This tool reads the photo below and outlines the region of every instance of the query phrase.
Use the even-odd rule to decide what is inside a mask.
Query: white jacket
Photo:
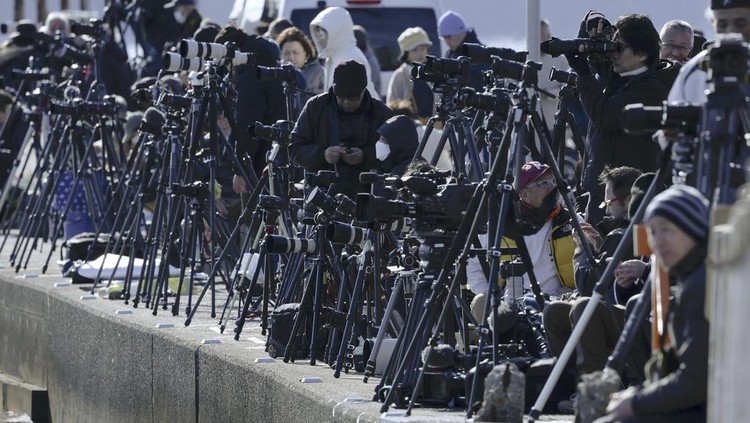
[[[333,76],[335,68],[338,64],[350,60],[354,60],[364,65],[367,72],[368,83],[367,88],[373,98],[380,99],[379,95],[375,89],[371,75],[371,69],[365,55],[356,45],[356,41],[353,31],[353,22],[350,15],[346,9],[338,7],[329,7],[321,12],[311,21],[310,25],[318,25],[328,32],[328,42],[324,49],[313,38],[320,57],[325,58],[324,66],[325,76],[324,90],[328,90],[333,84]]]

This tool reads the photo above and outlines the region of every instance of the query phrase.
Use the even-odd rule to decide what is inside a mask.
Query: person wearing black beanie
[[[708,335],[709,325],[704,313],[706,286],[706,267],[705,262],[709,232],[709,202],[696,188],[683,185],[675,185],[656,196],[647,208],[644,221],[647,225],[649,242],[654,253],[670,276],[678,282],[673,303],[670,307],[668,317],[673,346],[655,355],[647,366],[646,370],[659,368],[658,378],[652,376],[642,387],[632,387],[613,395],[608,407],[610,415],[596,422],[705,422],[707,409],[708,355]]]

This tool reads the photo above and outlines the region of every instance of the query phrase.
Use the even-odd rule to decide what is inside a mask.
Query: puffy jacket
[[[575,251],[575,243],[573,239],[573,228],[570,222],[570,215],[564,208],[552,219],[552,229],[549,241],[549,248],[553,258],[555,265],[557,276],[564,288],[572,289],[576,289],[573,258]],[[511,233],[507,236],[503,237],[502,248],[514,248],[517,244],[513,238],[517,239],[519,235]],[[540,287],[542,291],[548,294],[555,294],[549,288],[545,291],[544,287]],[[502,256],[500,260],[513,260],[512,256]],[[509,229],[512,231],[512,224]]]
[[[325,81],[324,90],[330,88],[333,84],[333,74],[336,66],[340,63],[350,60],[354,60],[364,65],[366,69],[368,80],[367,89],[372,96],[380,98],[372,81],[372,71],[368,61],[364,54],[356,45],[356,41],[353,30],[353,22],[350,15],[345,9],[338,7],[331,7],[322,11],[311,21],[310,25],[316,25],[326,30],[328,34],[328,44],[323,48],[313,39],[320,57],[324,59]]]

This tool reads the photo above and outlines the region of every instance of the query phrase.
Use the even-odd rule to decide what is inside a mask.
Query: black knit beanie
[[[353,60],[350,60],[337,65],[334,71],[333,82],[333,92],[338,97],[344,97],[348,98],[357,97],[367,88],[367,76],[365,66]]]

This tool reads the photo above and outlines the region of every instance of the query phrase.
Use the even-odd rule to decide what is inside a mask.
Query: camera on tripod
[[[528,51],[518,51],[508,48],[487,47],[480,44],[470,43],[463,43],[458,51],[459,56],[465,56],[470,58],[472,63],[491,63],[493,56],[499,57],[503,59],[523,63],[526,61],[528,55]]]
[[[329,196],[324,190],[319,187],[315,187],[310,192],[306,198],[306,203],[313,205],[325,213],[332,215],[338,214],[347,217],[354,215],[356,205],[355,202],[345,195],[340,193],[335,195],[334,197]]]
[[[577,75],[575,72],[558,69],[552,67],[549,74],[549,80],[569,85],[575,87],[577,83]]]
[[[426,56],[425,63],[421,65],[414,66],[411,71],[413,79],[441,85],[445,84],[452,85],[467,85],[470,78],[470,71],[471,63],[468,57],[459,57],[458,59],[440,58],[433,56]]]
[[[265,125],[260,122],[256,122],[253,124],[248,126],[248,131],[251,136],[270,141],[275,141],[281,144],[285,145],[289,143],[294,123],[287,120],[280,120],[271,125]]]
[[[491,68],[492,76],[499,78],[506,78],[521,81],[526,81],[536,83],[536,74],[542,67],[541,63],[529,61],[525,64],[503,59],[495,56],[492,61]]]
[[[257,66],[256,71],[256,75],[259,81],[280,81],[290,83],[296,83],[297,79],[297,75],[293,65],[289,64],[286,64],[278,67],[273,67]]]
[[[103,20],[95,19],[91,18],[88,23],[81,23],[75,22],[71,24],[71,32],[72,32],[78,35],[87,35],[95,39],[99,38],[104,34]]]
[[[512,106],[512,101],[508,93],[501,89],[494,89],[489,92],[481,93],[477,93],[476,90],[470,87],[463,87],[458,91],[457,102],[458,106],[462,108],[473,108],[489,112],[493,111],[502,115],[506,115]]]
[[[455,180],[439,186],[436,179],[444,179],[444,175],[421,173],[403,179],[404,186],[414,197],[414,201],[392,200],[370,194],[358,194],[356,204],[356,218],[360,221],[390,221],[408,217],[413,218],[414,227],[420,234],[433,232],[450,233],[455,232],[463,217],[463,213],[474,192],[474,185],[463,180]]]
[[[207,183],[198,181],[191,184],[187,184],[185,185],[177,183],[172,183],[172,191],[174,194],[192,198],[205,199],[209,197],[210,193],[209,187]]]
[[[85,115],[112,115],[117,113],[116,105],[112,102],[101,102],[85,101],[81,99],[76,99],[68,103],[59,103],[51,102],[49,106],[49,110],[51,114],[66,115],[76,117],[81,117]]]
[[[224,61],[235,66],[246,65],[256,65],[256,59],[254,53],[248,53],[238,52],[231,44],[228,46],[216,43],[203,42],[199,42],[192,40],[185,39],[180,42],[179,49],[179,56],[188,59],[196,58],[208,60]]]
[[[701,114],[701,106],[686,103],[680,104],[669,104],[665,102],[660,106],[644,106],[642,103],[630,104],[625,107],[622,113],[622,119],[624,130],[629,133],[652,133],[660,129],[669,128],[687,128],[694,127],[700,122]]]
[[[276,235],[267,235],[265,241],[266,251],[270,254],[278,254],[297,253],[301,252],[308,253],[315,253],[317,250],[317,244],[315,240],[311,239],[286,237]]]
[[[730,78],[727,82],[734,83],[739,82],[747,84],[749,82],[748,77],[748,68],[747,61],[750,60],[750,52],[746,43],[739,37],[730,36],[720,38],[709,48],[708,53],[701,64],[702,68],[709,73],[709,80],[715,81],[719,78]],[[735,80],[731,80],[731,78],[736,78]]]

